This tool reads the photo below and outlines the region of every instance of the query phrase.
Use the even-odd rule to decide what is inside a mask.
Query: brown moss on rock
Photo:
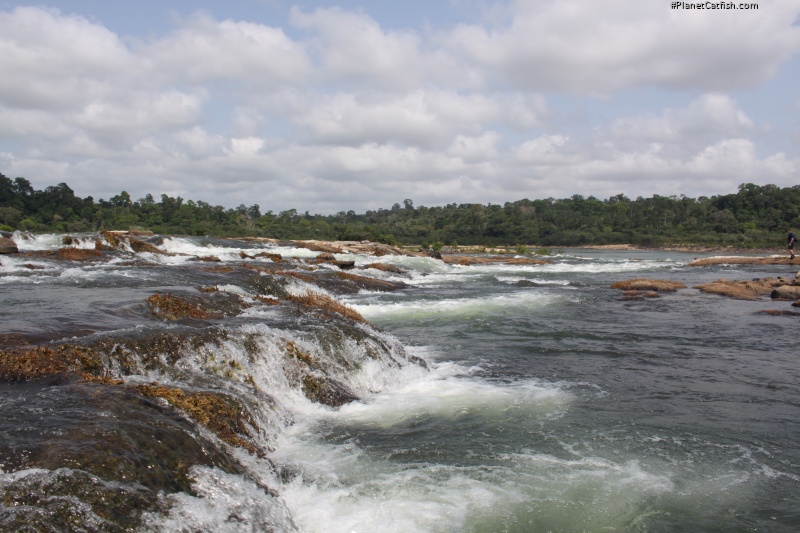
[[[355,321],[365,323],[367,322],[357,311],[344,305],[329,297],[324,295],[314,293],[310,293],[305,295],[297,296],[290,295],[289,300],[296,302],[306,307],[317,309],[341,315]]]
[[[71,247],[62,247],[57,250],[56,257],[61,260],[82,261],[90,261],[102,258],[103,254],[95,249],[83,249]]]
[[[60,345],[58,346],[40,346],[26,349],[24,348],[0,351],[0,379],[15,381],[22,381],[62,374],[76,374],[88,379],[108,379],[105,363],[105,359],[99,351],[92,348],[72,345]]]
[[[631,290],[644,291],[674,292],[678,289],[686,288],[686,285],[680,282],[668,280],[638,278],[616,282],[611,285],[611,288],[629,291]]]
[[[307,352],[298,347],[293,341],[284,339],[284,348],[288,356],[301,361],[310,367],[318,366],[315,359]]]
[[[215,266],[211,267],[207,267],[200,269],[207,272],[218,273],[229,273],[235,270],[233,267],[227,266]]]
[[[191,418],[207,428],[224,441],[234,446],[243,448],[254,454],[260,454],[260,450],[254,445],[249,434],[249,427],[255,427],[255,422],[241,403],[230,396],[219,393],[209,392],[188,392],[181,389],[150,384],[133,387],[137,392],[145,396],[163,398],[175,407],[183,411]]]
[[[275,298],[263,296],[255,296],[254,299],[255,300],[262,303],[271,306],[278,305],[281,301]]]
[[[155,315],[168,320],[175,320],[183,318],[208,319],[213,316],[205,310],[199,305],[184,298],[173,296],[170,292],[165,295],[159,294],[154,294],[147,299],[147,303]]]

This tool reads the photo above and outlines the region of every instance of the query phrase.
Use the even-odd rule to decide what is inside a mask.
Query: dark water
[[[787,302],[733,300],[701,293],[691,287],[721,278],[738,279],[795,275],[785,266],[687,267],[692,256],[670,252],[602,252],[573,249],[554,257],[552,265],[449,267],[426,258],[382,257],[407,274],[362,270],[358,274],[408,283],[408,289],[335,295],[381,329],[353,329],[270,307],[249,307],[221,320],[167,322],[153,318],[143,301],[154,292],[186,292],[217,284],[226,294],[254,294],[253,280],[198,268],[193,256],[216,254],[226,265],[241,262],[238,252],[256,244],[172,238],[163,247],[189,256],[158,257],[144,254],[98,265],[41,260],[36,270],[21,266],[31,260],[0,258],[3,332],[55,340],[147,338],[157,333],[198,336],[172,366],[148,363],[147,354],[124,376],[127,384],[153,383],[232,393],[253,415],[263,456],[232,448],[158,399],[143,399],[132,390],[70,380],[0,384],[2,483],[5,493],[0,521],[9,529],[38,517],[44,525],[67,515],[90,530],[285,531],[493,531],[792,532],[800,530],[800,380],[797,357],[798,317],[761,314],[768,309],[792,310]],[[288,339],[315,357],[333,360],[324,371],[338,376],[361,400],[333,408],[312,402],[293,383],[283,355]],[[624,301],[610,283],[635,276],[677,280],[689,287],[654,299]],[[42,238],[26,246],[44,249],[58,242]],[[287,256],[310,257],[308,250],[279,249]],[[427,368],[406,362],[416,356],[427,361]],[[291,291],[313,290],[298,279]],[[101,504],[85,494],[101,494],[109,503]],[[376,260],[357,256],[357,266]],[[223,340],[208,332],[226,331]]]

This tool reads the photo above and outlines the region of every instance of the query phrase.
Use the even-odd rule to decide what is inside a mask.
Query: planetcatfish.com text
[[[674,1],[670,3],[672,9],[699,10],[759,10],[759,3],[714,2],[708,1],[699,3],[693,2]]]

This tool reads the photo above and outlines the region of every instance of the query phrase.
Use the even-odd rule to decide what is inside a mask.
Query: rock
[[[538,265],[551,264],[553,261],[523,257],[495,257],[479,256],[459,255],[455,256],[451,255],[440,255],[437,257],[447,264],[454,264],[463,266],[489,264],[527,265]]]
[[[757,313],[770,315],[775,316],[800,316],[800,312],[787,310],[762,310]],[[797,303],[794,303],[793,306],[798,306]]]
[[[696,259],[690,262],[688,266],[704,266],[722,264],[793,264],[789,257],[781,256],[756,257],[748,256],[718,256],[708,258]]]
[[[250,255],[243,251],[242,250],[239,255],[243,259],[267,258],[271,260],[276,263],[279,263],[283,261],[281,254],[265,252],[258,253],[254,255]]]
[[[305,248],[314,251],[330,253],[344,253],[344,250],[336,244],[328,242],[318,241],[294,241],[292,244],[296,246]]]
[[[132,249],[137,253],[148,252],[158,254],[163,254],[164,252],[155,246],[147,242],[139,240],[140,239],[130,238],[129,243]]]
[[[390,272],[400,274],[404,273],[404,271],[397,267],[393,265],[384,263],[372,263],[364,266],[363,265],[363,269],[374,269],[386,272]]]
[[[624,290],[651,291],[673,292],[679,289],[686,288],[686,285],[680,282],[668,280],[639,278],[612,283],[611,288]]]
[[[744,300],[755,300],[770,293],[775,287],[786,284],[786,281],[779,278],[766,278],[747,281],[722,279],[709,283],[698,285],[695,288],[703,292],[721,295]]]
[[[18,253],[19,251],[16,243],[12,239],[4,237],[0,237],[0,254],[5,254]]]
[[[795,300],[800,299],[800,286],[794,285],[784,285],[775,288],[771,293],[771,298],[776,299],[780,299]]]
[[[58,249],[56,253],[57,258],[62,260],[81,261],[89,261],[98,259],[102,257],[102,253],[94,249],[82,249],[71,247],[64,247]]]

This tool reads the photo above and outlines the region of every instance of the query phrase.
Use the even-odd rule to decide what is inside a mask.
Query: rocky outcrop
[[[372,263],[362,266],[363,269],[374,269],[382,271],[400,274],[404,273],[404,271],[397,267],[393,265],[384,263]]]
[[[314,264],[325,263],[335,265],[341,269],[346,270],[354,268],[355,264],[355,260],[339,260],[331,253],[327,252],[323,252],[318,255],[313,262]]]
[[[239,254],[242,259],[251,259],[264,258],[269,259],[276,263],[279,263],[283,261],[282,255],[276,253],[262,252],[251,255],[243,251]]]
[[[785,256],[770,256],[764,257],[742,256],[718,256],[714,257],[696,259],[690,262],[688,266],[705,266],[723,264],[764,264],[775,265],[779,264],[794,265],[800,265],[800,258],[793,260]]]
[[[800,286],[796,285],[782,285],[776,287],[772,290],[770,294],[773,299],[792,300],[796,300],[800,299]]]
[[[771,293],[775,287],[781,286],[790,282],[782,278],[762,278],[764,279],[744,280],[729,280],[721,279],[708,283],[699,285],[694,287],[702,292],[721,295],[737,299],[750,300],[755,300]]]
[[[91,261],[100,259],[104,256],[102,253],[94,249],[85,249],[70,247],[62,247],[57,250],[56,255],[58,259],[76,261]]]
[[[12,239],[4,237],[0,237],[0,254],[5,254],[18,253],[19,251],[16,243]]]
[[[505,257],[483,256],[459,255],[445,255],[443,254],[440,259],[447,264],[452,264],[464,266],[476,265],[493,264],[524,265],[540,265],[551,264],[553,261],[546,260],[523,257]]]
[[[164,252],[153,244],[143,241],[132,236],[131,232],[125,231],[101,231],[100,233],[103,239],[98,239],[95,244],[95,248],[100,251],[111,251],[123,248],[126,243],[134,252],[139,253],[146,252],[158,254],[163,254]]]
[[[668,292],[673,292],[679,289],[686,288],[686,285],[680,282],[669,280],[665,280],[641,278],[626,280],[613,283],[611,288],[629,291],[645,291]]]

